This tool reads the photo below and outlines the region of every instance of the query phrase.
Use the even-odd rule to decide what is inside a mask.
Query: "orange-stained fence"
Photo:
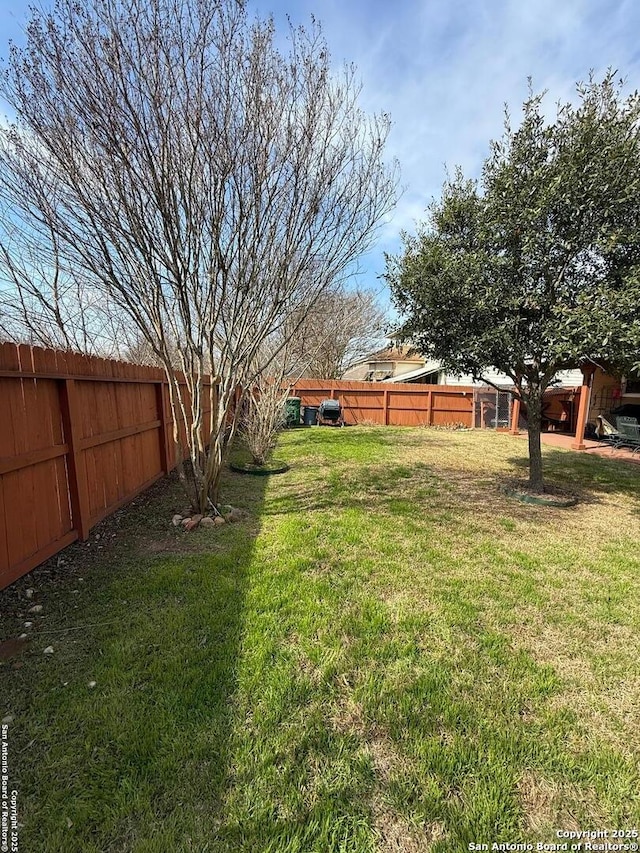
[[[386,425],[413,426],[438,426],[461,424],[467,427],[474,427],[474,389],[470,386],[427,385],[404,383],[377,383],[339,380],[333,381],[318,379],[304,379],[296,381],[291,394],[300,397],[302,406],[318,406],[323,399],[331,398],[338,399],[343,410],[343,416],[347,425],[368,422]]]
[[[163,370],[69,353],[13,344],[0,344],[0,590],[78,538],[86,539],[93,526],[148,487],[176,465],[176,456],[168,388]],[[207,411],[203,429],[208,429],[210,415]]]

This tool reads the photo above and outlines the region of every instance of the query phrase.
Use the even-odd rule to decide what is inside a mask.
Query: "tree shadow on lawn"
[[[249,564],[257,535],[267,479],[228,474],[224,487],[224,499],[249,510],[250,518],[241,523],[187,533],[171,526],[171,516],[184,505],[184,497],[175,478],[168,479],[93,530],[89,544],[76,544],[10,588],[10,605],[1,624],[4,637],[26,618],[33,621],[31,647],[15,670],[3,665],[3,714],[10,713],[11,783],[18,789],[22,848],[43,851],[181,850],[203,848],[221,818],[221,802],[227,781],[227,766]],[[35,617],[25,611],[36,601],[44,607]],[[33,599],[25,599],[27,587],[37,590]],[[55,653],[43,656],[43,649],[51,644]]]
[[[631,510],[635,513],[640,512],[640,468],[634,463],[581,453],[555,449],[544,449],[544,470],[545,482],[575,494],[582,503],[596,504],[601,502],[606,496],[618,493],[634,499],[637,505]],[[507,463],[522,471],[523,481],[528,475],[529,461],[527,455],[508,458]]]
[[[295,470],[316,469],[315,477],[303,483],[291,482],[279,490],[280,495],[272,505],[271,513],[309,512],[337,507],[361,507],[369,500],[373,512],[382,509],[394,510],[384,495],[396,497],[396,509],[401,515],[408,507],[403,504],[403,497],[418,498],[423,510],[439,505],[447,491],[464,493],[464,504],[478,514],[503,512],[507,515],[532,520],[547,511],[555,515],[569,512],[571,508],[525,506],[513,498],[500,494],[500,487],[513,485],[514,481],[527,481],[528,457],[524,455],[505,458],[499,453],[499,470],[491,459],[484,470],[482,454],[469,447],[471,466],[446,463],[451,435],[428,430],[429,448],[438,455],[438,445],[444,450],[442,461],[400,465],[387,451],[398,445],[401,451],[413,446],[423,448],[424,437],[411,429],[380,427],[364,430],[302,430],[286,435],[288,455],[292,456]],[[577,496],[581,504],[596,504],[606,502],[609,495],[619,493],[638,501],[640,510],[640,470],[631,463],[544,447],[545,475],[549,484]],[[372,457],[369,446],[373,440],[375,449]],[[418,495],[412,494],[419,480]],[[318,471],[322,464],[326,471]]]
[[[334,458],[324,458],[325,451],[332,450],[332,443],[318,448],[326,468],[313,479],[283,481],[267,512],[271,515],[323,512],[350,509],[410,517],[418,513],[448,522],[462,516],[493,521],[499,516],[544,527],[560,517],[567,518],[580,513],[580,507],[609,503],[611,495],[621,494],[634,500],[631,512],[640,513],[640,471],[632,464],[545,448],[545,475],[549,484],[578,497],[579,506],[566,508],[527,505],[503,493],[500,488],[528,479],[528,456],[520,456],[503,459],[504,469],[497,471],[491,467],[466,470],[446,462],[403,464],[383,460],[346,460],[357,464],[340,466]],[[318,458],[307,460],[307,467],[319,468]]]

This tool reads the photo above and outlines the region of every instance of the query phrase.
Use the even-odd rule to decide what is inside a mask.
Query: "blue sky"
[[[285,27],[287,14],[296,23],[308,23],[312,13],[321,22],[335,63],[355,62],[363,83],[362,104],[366,110],[389,112],[394,123],[387,151],[400,162],[405,190],[393,216],[383,226],[378,246],[363,260],[360,284],[378,288],[382,286],[377,278],[384,270],[383,253],[398,251],[400,229],[413,230],[415,219],[422,220],[427,203],[440,192],[445,168],[460,165],[468,176],[476,176],[488,151],[488,141],[501,135],[504,104],[509,104],[514,121],[527,91],[527,77],[532,76],[535,90],[549,89],[548,110],[552,116],[555,101],[573,99],[576,80],[585,79],[592,68],[598,76],[611,66],[627,79],[630,89],[640,88],[640,4],[635,0],[398,0],[394,3],[378,0],[250,0],[251,7],[261,14],[273,13],[277,23]],[[26,3],[0,0],[0,55],[6,56],[9,38],[19,40],[26,15]]]

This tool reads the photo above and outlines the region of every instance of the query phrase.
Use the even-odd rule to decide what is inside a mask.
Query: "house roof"
[[[350,364],[349,367],[353,367],[360,364],[381,361],[404,361],[413,362],[417,364],[421,364],[425,361],[411,346],[403,346],[399,347],[389,346],[360,358]]]
[[[440,362],[436,361],[431,361],[418,368],[411,371],[399,374],[382,381],[389,383],[406,381],[420,378],[440,370],[442,369]]]

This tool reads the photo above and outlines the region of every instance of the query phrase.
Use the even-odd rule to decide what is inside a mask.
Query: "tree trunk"
[[[208,488],[207,497],[215,507],[220,503],[220,483],[223,471],[221,462],[217,465],[217,470],[213,478],[208,484]],[[209,505],[208,500],[205,500],[203,514],[209,511]]]
[[[204,515],[212,506],[217,506],[220,500],[220,488],[224,461],[235,434],[240,408],[239,402],[236,398],[237,383],[211,383],[209,395],[211,433],[209,434],[199,494],[199,510]]]
[[[528,415],[528,438],[529,460],[529,488],[536,493],[544,493],[543,468],[541,446],[542,397],[541,392],[535,391],[528,395],[527,403]]]

